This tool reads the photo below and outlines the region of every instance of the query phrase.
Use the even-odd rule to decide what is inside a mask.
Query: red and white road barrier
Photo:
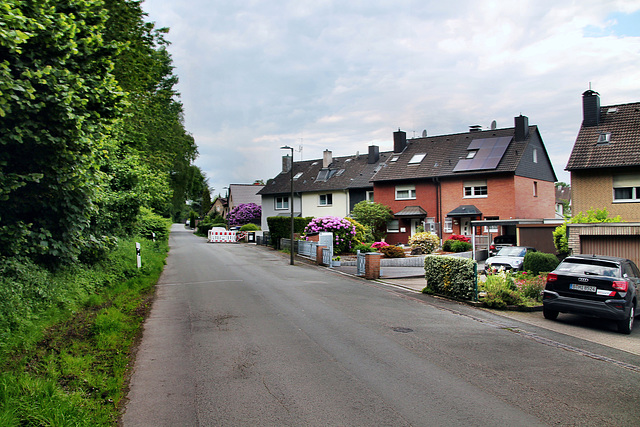
[[[236,243],[236,231],[228,231],[222,227],[216,227],[208,230],[208,243]]]

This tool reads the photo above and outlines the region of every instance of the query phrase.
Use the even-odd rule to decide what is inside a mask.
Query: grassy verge
[[[75,265],[52,273],[27,262],[11,261],[2,266],[0,283],[0,426],[50,425],[115,425],[125,392],[127,371],[134,346],[146,314],[150,307],[155,285],[163,268],[168,248],[166,242],[157,243],[138,238],[142,246],[143,269],[136,268],[135,240],[123,240],[106,261],[93,266]]]

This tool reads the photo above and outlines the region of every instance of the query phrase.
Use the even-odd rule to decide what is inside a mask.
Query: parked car
[[[489,247],[489,257],[496,256],[501,249],[505,247],[516,246],[516,236],[510,235],[499,235],[494,238],[492,243]]]
[[[553,272],[549,273],[545,289],[543,293],[543,314],[546,319],[555,320],[559,313],[570,313],[616,320],[618,329],[622,333],[629,334],[632,329],[636,312],[638,287],[640,283],[640,272],[635,264],[629,259],[596,255],[576,255],[565,258]]]
[[[489,257],[485,262],[484,268],[486,273],[497,270],[501,268],[505,270],[516,271],[522,270],[525,255],[530,252],[536,252],[536,249],[532,247],[516,246],[507,246],[509,247],[504,247],[493,257]]]

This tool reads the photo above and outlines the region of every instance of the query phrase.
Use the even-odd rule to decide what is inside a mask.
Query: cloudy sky
[[[569,182],[569,175],[564,169],[582,119],[581,94],[590,87],[600,93],[602,106],[640,101],[640,0],[433,1],[429,0],[145,0],[143,7],[157,27],[169,27],[170,50],[180,83],[178,87],[185,110],[185,126],[194,135],[200,154],[196,162],[206,174],[214,194],[224,193],[229,183],[250,183],[275,176],[281,168],[282,145],[295,147],[295,160],[320,158],[326,148],[336,156],[367,152],[368,145],[375,144],[383,151],[392,150],[392,133],[400,127],[408,136],[437,135],[467,131],[470,124],[488,128],[494,119],[500,127],[513,127],[514,117],[522,113],[538,126],[559,180]]]

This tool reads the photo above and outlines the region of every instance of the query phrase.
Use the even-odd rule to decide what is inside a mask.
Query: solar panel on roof
[[[466,150],[477,150],[476,155],[472,158],[460,159],[452,171],[457,172],[475,170],[495,169],[498,165],[511,141],[512,136],[504,137],[477,139],[473,139]]]

